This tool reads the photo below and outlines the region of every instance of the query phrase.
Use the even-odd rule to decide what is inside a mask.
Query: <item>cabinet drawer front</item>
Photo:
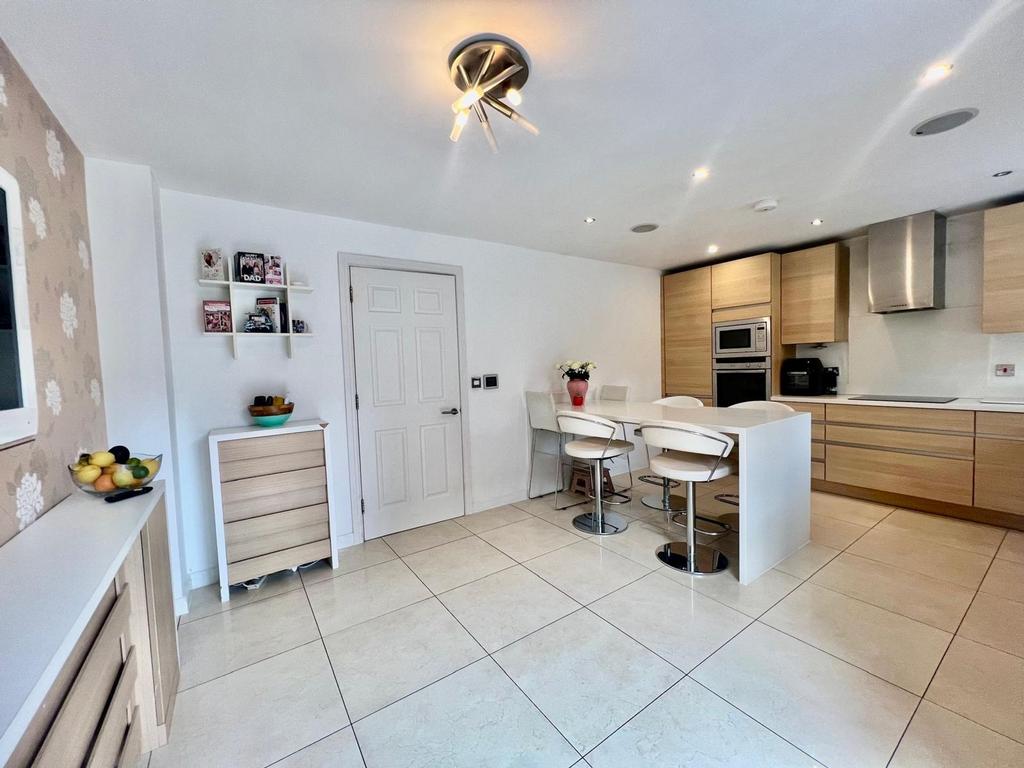
[[[93,748],[86,764],[86,768],[109,768],[118,760],[129,724],[129,712],[134,709],[134,688],[137,676],[137,660],[134,646],[132,647],[125,662],[109,705],[100,725]]]
[[[224,526],[228,563],[236,562],[328,538],[328,505],[321,504],[228,523]]]
[[[811,475],[812,479],[825,480],[825,463],[817,461],[812,461],[811,466]]]
[[[826,426],[822,423],[813,423],[812,419],[811,434],[812,440],[819,441],[825,440],[826,436]]]
[[[326,485],[319,485],[296,490],[272,493],[258,498],[231,503],[223,503],[223,515],[225,523],[252,518],[277,512],[320,504],[328,501]]]
[[[804,413],[810,413],[813,421],[824,421],[826,417],[825,404],[799,402],[783,401],[786,405],[790,406],[793,410]]]
[[[117,768],[136,768],[141,755],[141,737],[142,733],[141,724],[141,713],[139,707],[135,705],[131,717],[131,724],[117,763]]]
[[[972,458],[974,451],[974,438],[969,435],[961,435],[925,433],[891,429],[838,425],[829,423],[827,427],[827,441],[863,446],[928,454],[936,454],[961,458]]]
[[[944,458],[828,444],[826,454],[826,469],[828,481],[923,498],[971,506],[973,498],[973,462],[969,460]]]
[[[326,485],[326,472],[324,467],[315,467],[266,476],[245,479],[222,483],[221,487],[222,499],[225,506],[248,501],[276,494],[312,488]]]
[[[978,411],[976,415],[976,430],[978,435],[988,435],[1024,439],[1024,413],[1003,413]]]
[[[295,470],[324,466],[325,462],[324,450],[320,449],[226,462],[220,462],[220,478],[222,483],[236,480],[270,475]]]
[[[812,442],[811,447],[811,456],[812,460],[820,461],[824,461],[825,457],[825,444],[821,443]]]
[[[974,434],[974,412],[936,409],[829,404],[825,410],[828,423],[843,423],[857,425],[889,427],[901,429],[968,433]]]
[[[130,586],[126,586],[124,591],[118,596],[82,666],[50,729],[33,765],[38,768],[79,765],[84,763],[107,703],[122,669],[121,638],[127,634],[130,615]]]
[[[983,508],[1024,515],[1024,442],[1020,441],[979,437],[976,441],[974,506]]]
[[[266,574],[272,573],[301,564],[330,556],[332,551],[329,539],[319,541],[234,563],[228,564],[228,583],[233,584]]]
[[[218,446],[219,459],[221,463],[256,459],[315,450],[323,450],[323,430],[312,430],[287,434],[262,437],[256,437],[220,442]]]

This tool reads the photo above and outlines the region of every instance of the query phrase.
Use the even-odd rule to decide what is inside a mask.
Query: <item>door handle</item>
[[[445,415],[456,415],[460,414],[458,408],[452,408],[448,410],[442,410],[441,413]]]

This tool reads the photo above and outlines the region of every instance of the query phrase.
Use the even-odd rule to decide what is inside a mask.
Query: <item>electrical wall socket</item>
[[[995,364],[995,376],[1000,377],[1015,377],[1015,364]]]

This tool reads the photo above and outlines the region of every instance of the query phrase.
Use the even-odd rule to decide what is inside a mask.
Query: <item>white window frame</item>
[[[0,166],[0,185],[6,196],[9,247],[11,260],[13,295],[13,305],[17,334],[22,408],[0,410],[0,447],[34,439],[37,433],[38,418],[36,384],[30,323],[28,293],[20,187],[15,177]]]

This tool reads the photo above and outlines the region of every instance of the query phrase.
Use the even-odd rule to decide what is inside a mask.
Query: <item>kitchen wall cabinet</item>
[[[849,307],[849,258],[847,249],[838,243],[782,254],[781,305],[781,344],[828,343],[847,340]]]
[[[716,264],[711,267],[711,305],[713,310],[749,305],[770,303],[772,299],[772,253],[767,253]]]
[[[710,399],[712,393],[711,361],[712,357],[711,317],[712,311],[712,267],[703,267],[664,276],[662,280],[662,335],[663,395],[688,395]]]
[[[1007,333],[1024,332],[1024,202],[1012,205],[989,209],[984,212],[984,237],[982,319],[982,330],[986,333]]]

